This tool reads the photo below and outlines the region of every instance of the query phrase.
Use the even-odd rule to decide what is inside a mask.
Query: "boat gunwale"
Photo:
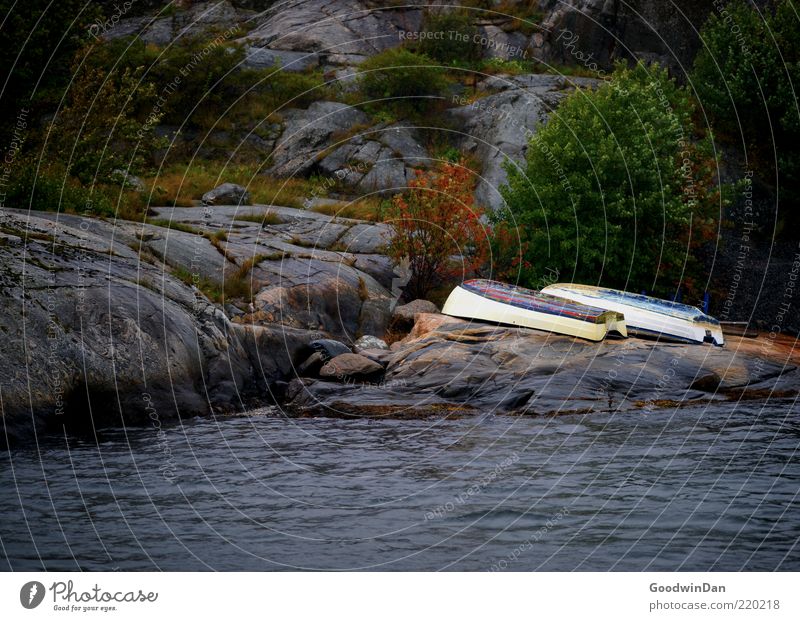
[[[543,293],[550,296],[545,290],[559,288],[568,293],[572,293],[603,301],[614,302],[622,305],[626,304],[639,311],[652,313],[665,316],[676,320],[689,321],[700,324],[707,324],[717,327],[721,326],[719,320],[705,313],[701,310],[693,306],[672,301],[664,300],[647,295],[615,290],[605,287],[594,287],[590,285],[584,285],[568,283],[556,283],[545,287]],[[615,295],[613,299],[604,298],[600,296],[591,294],[592,291],[606,291],[621,295]],[[675,312],[669,312],[665,309],[659,309],[656,304],[665,304]],[[652,303],[655,307],[646,306],[634,303],[638,301],[646,301],[648,305]],[[696,311],[690,314],[689,309]]]
[[[601,308],[562,298],[519,286],[486,279],[469,279],[458,286],[464,290],[489,300],[531,312],[562,317],[595,324],[607,324],[610,322],[625,321],[624,314],[618,311]],[[536,297],[548,298],[543,303],[563,308],[570,307],[576,309],[571,312],[559,312],[545,308],[533,308],[518,304],[513,301],[496,298],[484,290],[477,287],[472,283],[487,283],[499,289],[506,289],[512,292],[536,301]],[[582,309],[591,310],[593,314],[585,313]]]

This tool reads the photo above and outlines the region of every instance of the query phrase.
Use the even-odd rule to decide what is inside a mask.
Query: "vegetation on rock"
[[[525,250],[521,260],[530,262],[521,275],[524,282],[533,285],[556,269],[565,279],[629,289],[674,293],[677,287],[692,287],[695,275],[694,249],[714,237],[714,207],[719,208],[720,195],[713,183],[713,168],[691,123],[694,108],[687,91],[668,77],[666,70],[640,63],[632,68],[619,64],[610,81],[593,90],[580,90],[567,97],[549,123],[531,138],[524,169],[508,163],[509,184],[501,189],[507,206],[496,218],[506,226],[518,230]]]
[[[800,210],[795,206],[800,197],[800,158],[797,147],[800,137],[800,111],[798,107],[797,88],[800,83],[800,23],[797,3],[792,0],[780,0],[774,11],[761,11],[742,0],[735,0],[726,6],[726,16],[712,14],[701,32],[704,47],[696,58],[691,76],[691,84],[696,90],[702,109],[707,112],[715,129],[731,143],[745,147],[752,164],[766,181],[777,178],[780,203],[779,216],[788,231],[800,223]]]
[[[443,163],[436,172],[419,171],[416,178],[409,183],[410,189],[404,194],[396,196],[394,200],[395,214],[388,222],[395,233],[388,247],[390,255],[398,261],[409,259],[413,277],[404,290],[409,299],[426,298],[436,286],[456,277],[468,277],[484,266],[487,260],[489,244],[487,230],[481,219],[484,213],[473,204],[473,172],[461,162],[457,164]]]
[[[367,107],[373,111],[388,109],[402,116],[407,116],[417,118],[445,100],[446,80],[442,69],[428,57],[402,48],[391,48],[368,59],[360,65],[359,87],[362,93],[369,101]]]
[[[442,9],[436,10],[431,9],[426,14],[420,32],[428,36],[422,37],[416,47],[419,52],[445,64],[472,62],[480,58],[482,49],[474,36],[478,33],[472,14],[463,11]]]

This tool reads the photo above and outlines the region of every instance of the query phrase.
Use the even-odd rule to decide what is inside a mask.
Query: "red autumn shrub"
[[[407,192],[394,198],[395,216],[389,223],[393,227],[394,236],[389,245],[389,254],[398,261],[408,257],[412,270],[412,278],[405,291],[412,298],[424,298],[436,287],[450,279],[472,275],[485,264],[489,253],[488,231],[481,219],[484,211],[474,206],[473,192],[474,182],[473,174],[462,162],[456,163],[442,163],[436,172],[417,171],[417,178],[411,181]]]

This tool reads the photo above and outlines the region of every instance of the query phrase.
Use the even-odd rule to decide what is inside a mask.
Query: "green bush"
[[[547,124],[531,138],[524,170],[508,164],[509,183],[500,190],[508,206],[496,218],[508,233],[519,234],[525,253],[519,258],[524,278],[531,287],[557,271],[561,278],[622,288],[673,292],[679,284],[691,290],[694,267],[687,249],[713,238],[713,200],[717,197],[713,188],[712,161],[696,146],[692,123],[693,107],[687,92],[669,79],[665,70],[640,64],[633,69],[618,64],[612,79],[593,90],[579,90],[568,96]]]
[[[309,73],[284,72],[277,67],[256,70],[241,68],[244,52],[241,46],[220,40],[194,37],[179,40],[163,49],[130,38],[111,41],[99,46],[92,56],[94,66],[105,70],[117,64],[117,71],[128,69],[132,71],[143,69],[145,80],[156,85],[158,94],[163,96],[163,123],[198,129],[228,129],[231,124],[241,123],[251,127],[253,120],[260,121],[283,106],[301,107],[325,96],[323,76],[319,72]]]
[[[85,187],[75,180],[71,179],[61,172],[50,170],[37,170],[33,163],[19,163],[15,169],[6,197],[6,204],[10,207],[43,211],[56,211],[73,213],[110,216],[114,214],[114,204],[107,194],[99,188],[93,190]]]
[[[418,51],[434,59],[446,64],[459,63],[470,63],[480,58],[481,52],[480,44],[475,41],[475,36],[478,32],[471,14],[463,11],[445,10],[439,10],[435,12],[431,11],[426,13],[420,32],[422,36],[417,46]]]
[[[53,165],[40,165],[29,157],[14,163],[4,203],[8,207],[41,211],[48,211],[134,220],[141,220],[147,210],[146,198],[142,193],[110,184],[83,185],[78,179],[68,176],[63,166]]]
[[[430,111],[443,101],[447,84],[442,69],[428,57],[400,48],[387,50],[368,59],[360,65],[359,85],[362,96],[375,101],[367,106],[374,112],[388,107],[398,115],[414,117]]]
[[[143,68],[109,71],[76,61],[73,80],[66,94],[65,104],[53,119],[51,137],[54,160],[66,166],[68,175],[77,177],[83,183],[89,185],[113,181],[113,171],[117,169],[129,170],[136,174],[143,174],[152,164],[153,152],[163,143],[154,136],[154,128],[163,115],[155,105],[156,93],[154,84],[143,80]]]
[[[703,109],[708,113],[714,127],[733,142],[741,144],[743,138],[748,150],[748,158],[765,179],[775,178],[775,161],[777,152],[777,169],[784,223],[800,224],[800,209],[789,211],[783,206],[800,201],[800,161],[797,146],[800,141],[800,115],[798,111],[796,92],[800,79],[800,21],[797,16],[798,5],[791,0],[780,0],[773,12],[751,8],[744,0],[735,0],[725,7],[727,14],[712,14],[701,31],[704,47],[696,58],[690,78]]]

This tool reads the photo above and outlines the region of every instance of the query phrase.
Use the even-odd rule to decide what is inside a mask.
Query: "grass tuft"
[[[321,204],[312,208],[312,211],[333,217],[338,217],[371,221],[376,222],[382,222],[386,216],[388,209],[386,200],[376,195],[371,195],[346,204]]]
[[[269,210],[262,214],[255,214],[257,213],[239,215],[234,217],[234,220],[241,221],[252,222],[260,224],[263,226],[270,225],[275,225],[282,224],[283,222],[279,215],[272,211]]]

